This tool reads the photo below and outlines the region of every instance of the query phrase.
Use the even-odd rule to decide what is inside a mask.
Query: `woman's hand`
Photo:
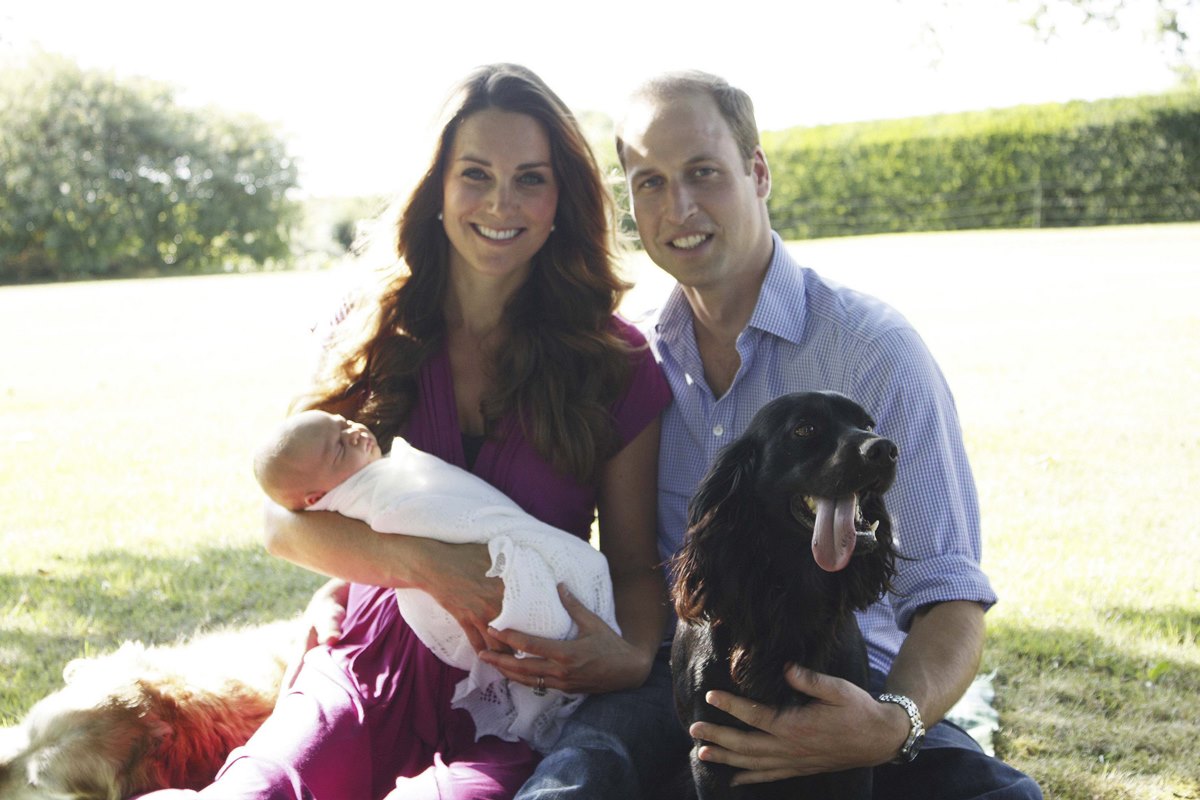
[[[505,588],[501,579],[485,577],[492,561],[486,544],[450,544],[429,540],[427,567],[424,573],[425,580],[414,585],[430,594],[458,623],[476,652],[492,650],[509,650],[503,642],[493,637],[488,626],[490,621],[500,615]]]
[[[491,564],[487,546],[480,544],[450,544],[423,537],[378,533],[362,522],[333,512],[319,511],[293,512],[268,501],[265,505],[265,527],[267,548],[272,554],[312,570],[362,584],[397,588],[412,587],[426,591],[459,622],[475,651],[504,646],[488,638],[487,623],[499,615],[503,597],[502,580],[484,577]]]
[[[296,678],[304,657],[308,651],[319,645],[328,645],[340,638],[345,617],[350,583],[335,578],[328,581],[315,591],[301,617],[301,622],[307,625],[307,630],[300,650],[287,666],[280,687],[280,698],[289,691]]]
[[[340,638],[347,608],[350,583],[340,579],[332,578],[316,590],[303,613],[303,619],[309,626],[306,651],[320,644],[331,644]]]
[[[578,637],[570,640],[549,639],[528,635],[515,630],[491,631],[492,640],[499,642],[506,652],[498,652],[496,648],[480,652],[480,660],[495,666],[507,679],[536,688],[551,688],[573,693],[600,693],[635,687],[645,681],[651,665],[644,652],[630,644],[566,590],[565,586],[559,585],[558,590],[564,606],[578,627]],[[509,651],[525,652],[529,657],[518,658]]]

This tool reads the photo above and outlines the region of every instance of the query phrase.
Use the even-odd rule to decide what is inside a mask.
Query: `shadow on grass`
[[[1040,781],[1045,795],[1060,800],[1119,800],[1155,797],[1200,797],[1200,776],[1193,766],[1200,763],[1200,744],[1195,732],[1195,698],[1200,691],[1200,667],[1194,658],[1196,611],[1183,609],[1145,610],[1120,608],[1098,615],[1106,622],[1101,630],[1061,627],[1043,629],[1000,624],[989,627],[984,669],[996,671],[996,704],[1001,717],[1001,730],[996,738],[997,754]],[[1179,635],[1191,625],[1190,639]]]
[[[1111,608],[1105,615],[1112,623],[1125,629],[1131,634],[1156,636],[1169,643],[1190,646],[1196,646],[1200,637],[1200,608],[1132,609]]]
[[[112,651],[123,641],[136,639],[148,643],[169,643],[204,629],[254,625],[298,615],[322,578],[273,558],[257,547],[238,548],[207,548],[185,557],[138,555],[123,551],[105,551],[75,560],[67,558],[56,560],[56,566],[30,574],[0,573],[0,722],[17,717],[43,695],[61,685],[61,670],[70,659]]]
[[[1140,641],[1148,637],[1160,639],[1170,649],[1189,649],[1197,643],[1195,626],[1187,636],[1180,633],[1187,624],[1195,625],[1198,612],[1186,609],[1153,611],[1125,609],[1112,613],[1114,637],[1102,637],[1089,630],[1066,628],[1040,629],[999,625],[988,628],[988,651],[1004,651],[1003,660],[1013,659],[1025,668],[1049,674],[1059,671],[1085,673],[1094,677],[1110,676],[1119,680],[1158,683],[1167,678],[1181,687],[1200,691],[1200,667],[1181,658],[1156,659],[1134,652],[1133,648],[1114,643],[1123,637]]]

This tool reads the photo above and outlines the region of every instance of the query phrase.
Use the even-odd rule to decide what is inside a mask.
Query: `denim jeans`
[[[585,800],[659,798],[650,788],[659,783],[668,772],[683,769],[691,742],[677,716],[674,708],[669,663],[669,646],[659,651],[648,680],[640,688],[588,697],[566,722],[561,737],[517,794],[515,800]]]
[[[877,767],[874,772],[874,800],[914,800],[918,798],[933,800],[1042,800],[1042,793],[1035,781],[1007,764],[986,754],[975,740],[958,725],[944,721],[929,729],[918,756],[910,763],[897,765],[887,764]],[[872,669],[870,676],[870,690],[877,694],[884,690],[885,675]]]
[[[562,737],[516,796],[516,800],[660,800],[673,794],[663,784],[684,769],[691,743],[674,711],[668,659],[669,650],[662,650],[647,681],[637,690],[594,696],[585,701],[567,723]],[[874,800],[1042,800],[1041,790],[1031,778],[999,760],[987,755],[963,729],[944,721],[930,728],[919,756],[910,764],[881,766],[875,769]],[[871,671],[871,691],[883,691],[884,675]]]

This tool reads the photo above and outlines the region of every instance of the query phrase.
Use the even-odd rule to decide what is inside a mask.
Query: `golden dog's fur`
[[[180,645],[148,647],[129,641],[113,654],[70,662],[64,670],[65,687],[38,702],[18,726],[0,730],[0,800],[117,800],[159,788],[199,788],[209,783],[231,750],[244,742],[272,711],[288,659],[299,655],[301,624],[293,621],[237,631],[206,634]]]

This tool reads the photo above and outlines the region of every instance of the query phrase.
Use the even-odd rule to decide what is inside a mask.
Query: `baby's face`
[[[303,434],[312,474],[317,480],[322,491],[327,491],[341,483],[370,463],[381,458],[381,452],[373,433],[362,424],[347,420],[343,416],[320,413],[309,413],[303,423]]]

